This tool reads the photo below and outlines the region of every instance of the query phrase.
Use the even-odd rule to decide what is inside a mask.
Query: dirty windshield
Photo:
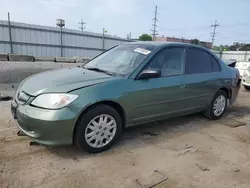
[[[95,70],[97,69],[106,71],[112,73],[116,75],[124,76],[127,75],[137,68],[147,57],[155,48],[155,46],[151,45],[132,45],[129,44],[125,45],[121,45],[114,48],[102,54],[85,65],[84,68],[89,69]]]

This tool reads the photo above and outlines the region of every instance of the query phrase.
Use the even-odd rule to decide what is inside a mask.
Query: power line
[[[224,25],[224,24],[221,26],[219,27],[223,28],[234,27],[245,26],[249,26],[250,24],[250,22],[243,22],[239,23],[229,24]]]
[[[214,28],[212,34],[211,32],[212,36],[212,47],[217,33],[216,32],[216,27],[220,26],[221,25],[217,24],[217,20],[215,20],[215,24],[210,26],[211,27],[213,27]]]
[[[79,28],[80,29],[83,31],[85,29],[86,29],[84,25],[87,23],[83,22],[83,19],[80,20],[82,21],[77,23],[80,25]]]
[[[155,6],[155,9],[153,21],[153,26],[152,24],[153,28],[151,31],[154,33],[152,33],[153,39],[154,40],[156,35],[158,34],[156,29],[157,27],[157,21],[158,23],[157,14],[158,16],[157,8],[159,7]]]
[[[209,28],[209,26],[205,26],[197,27],[187,26],[189,27],[181,28],[168,28],[165,30],[160,29],[162,30],[160,31],[189,31],[200,30],[200,31],[204,30],[208,30]]]
[[[248,33],[247,33],[236,31],[230,28],[230,29],[227,29],[227,32],[229,30],[230,32],[240,35],[248,36],[249,38],[250,34]]]
[[[161,31],[197,31],[195,30],[199,31],[203,31],[204,29],[204,31],[209,29],[209,26],[187,26],[189,27],[177,28],[162,28]],[[220,28],[238,27],[250,26],[250,22],[247,22],[243,23],[239,23],[224,25],[220,25]]]

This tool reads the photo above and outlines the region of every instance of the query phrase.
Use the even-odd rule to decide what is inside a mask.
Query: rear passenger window
[[[221,70],[221,68],[218,61],[213,57],[211,55],[211,60],[213,71],[214,72],[220,72]]]
[[[205,73],[213,72],[212,66],[211,63],[211,55],[210,55],[204,51],[198,49],[192,48],[187,50],[187,58],[186,73],[190,74]]]

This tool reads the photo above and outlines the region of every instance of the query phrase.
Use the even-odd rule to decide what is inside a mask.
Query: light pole
[[[56,21],[56,25],[60,27],[60,43],[61,53],[61,57],[63,57],[63,52],[62,37],[62,27],[66,26],[65,25],[65,20],[61,19],[57,19]]]
[[[105,33],[107,33],[107,29],[106,31],[104,27],[103,29],[102,40],[102,51],[106,50],[105,49],[105,41],[104,43],[105,37]]]
[[[130,43],[131,41],[131,31],[128,35],[127,33],[127,38]]]
[[[8,11],[8,20],[9,32],[10,46],[11,53],[13,54],[13,50],[12,39],[11,27],[10,18],[10,14]]]
[[[105,32],[105,28],[103,28],[102,43],[102,51],[104,51],[104,38]]]

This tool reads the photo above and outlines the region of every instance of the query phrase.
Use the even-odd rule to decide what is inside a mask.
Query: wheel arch
[[[230,100],[232,95],[232,90],[230,88],[224,87],[222,87],[218,89],[215,93],[212,100],[211,101],[210,105],[208,107],[204,112],[205,117],[207,117],[209,119],[214,120],[220,118],[223,114],[226,108],[226,105],[223,112],[218,116],[217,116],[212,113],[215,113],[211,111],[213,111],[213,106],[216,95],[218,95],[217,97],[219,96],[218,93],[219,92],[223,91],[224,92],[225,92],[227,98]],[[226,104],[227,106],[227,102],[226,100]]]
[[[109,106],[116,110],[120,116],[122,120],[122,126],[124,129],[126,122],[126,115],[124,109],[121,104],[120,104],[117,102],[109,100],[105,100],[103,101],[99,101],[90,105],[82,111],[80,116],[78,118],[75,125],[73,133],[73,141],[75,141],[75,132],[79,121],[81,117],[94,107],[102,104]]]
[[[231,89],[226,87],[221,87],[223,88],[218,89],[224,91],[227,95],[227,97],[230,101],[232,94],[232,90]]]

